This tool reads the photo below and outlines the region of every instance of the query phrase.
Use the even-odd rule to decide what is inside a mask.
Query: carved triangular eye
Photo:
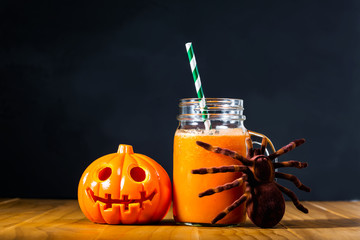
[[[109,167],[105,167],[101,169],[98,173],[98,177],[100,181],[104,181],[108,179],[111,175],[112,173],[112,169]]]
[[[136,182],[141,182],[145,180],[146,178],[146,173],[144,169],[140,167],[136,166],[138,167],[133,167],[130,171],[130,177]]]

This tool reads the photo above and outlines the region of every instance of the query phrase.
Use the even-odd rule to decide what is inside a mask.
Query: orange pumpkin
[[[169,209],[171,201],[171,183],[168,175],[164,169],[154,160],[142,154],[134,154],[132,146],[128,145],[120,145],[117,153],[109,154],[99,158],[90,164],[84,172],[80,180],[78,190],[78,199],[81,210],[86,216],[90,220],[97,223],[120,224],[142,224],[160,221],[165,216]]]

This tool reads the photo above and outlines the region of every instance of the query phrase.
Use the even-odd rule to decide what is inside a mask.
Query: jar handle
[[[276,152],[275,148],[271,140],[266,136],[260,133],[255,132],[250,130],[248,130],[248,134],[249,132],[250,136],[254,136],[258,137],[265,138],[267,142],[270,146],[272,151],[275,152]],[[255,142],[257,141],[253,142],[253,144],[261,145],[261,142]],[[266,149],[266,154],[269,155],[268,151]],[[277,162],[277,159],[275,159],[275,162]]]

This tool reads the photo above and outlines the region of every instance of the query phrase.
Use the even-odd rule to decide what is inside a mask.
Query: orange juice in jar
[[[250,135],[243,124],[245,117],[243,114],[243,102],[241,99],[211,98],[206,99],[206,104],[207,108],[205,114],[200,108],[199,103],[199,99],[195,98],[180,99],[180,115],[178,116],[179,126],[175,134],[174,141],[173,170],[173,212],[175,221],[187,224],[197,224],[208,225],[221,212],[244,194],[245,185],[208,196],[199,198],[198,194],[208,189],[231,182],[242,176],[242,173],[233,173],[235,172],[199,175],[190,173],[194,169],[209,167],[218,167],[226,165],[241,165],[241,162],[230,157],[208,151],[198,146],[195,141],[202,141],[212,145],[233,150],[245,157],[247,148],[245,140]],[[228,214],[214,225],[237,225],[245,221],[246,215],[245,204],[242,204]],[[205,129],[204,119],[210,120],[210,129]]]

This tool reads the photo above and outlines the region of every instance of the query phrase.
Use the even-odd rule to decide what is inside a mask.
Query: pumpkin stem
[[[133,149],[133,147],[131,145],[121,144],[120,143],[117,153],[123,154],[122,153],[134,154]]]

